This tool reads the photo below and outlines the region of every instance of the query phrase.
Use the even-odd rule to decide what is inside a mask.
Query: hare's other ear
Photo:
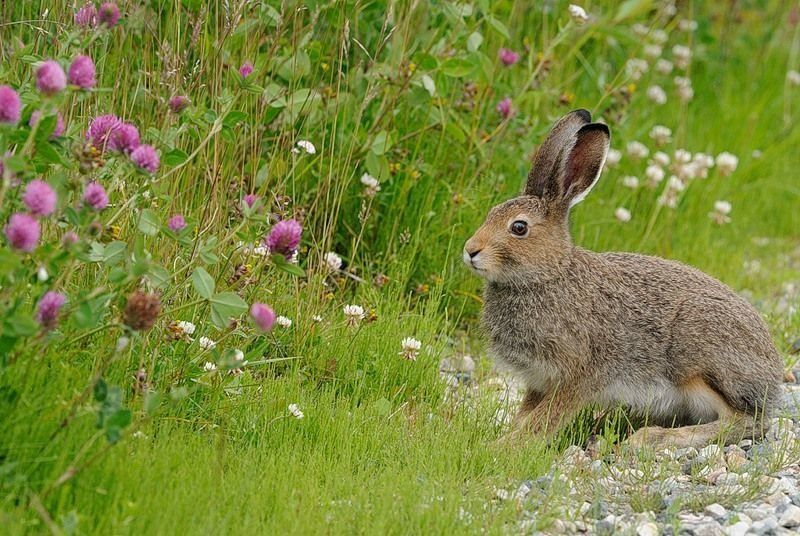
[[[579,109],[571,112],[560,119],[554,126],[548,136],[536,152],[523,194],[547,199],[558,199],[561,195],[561,186],[559,182],[564,168],[565,153],[571,146],[579,129],[591,122],[591,113],[584,109]]]
[[[563,199],[571,207],[583,200],[599,178],[610,146],[610,132],[607,125],[599,123],[592,123],[583,126],[577,131],[574,144],[568,151],[562,177],[562,185]]]

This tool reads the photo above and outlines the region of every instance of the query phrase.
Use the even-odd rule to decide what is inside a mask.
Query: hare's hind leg
[[[559,428],[575,416],[584,404],[582,393],[584,390],[575,387],[569,388],[559,386],[543,394],[539,394],[533,391],[528,391],[521,407],[513,422],[513,429],[500,439],[500,443],[513,442],[529,438],[539,438],[548,439],[555,435]]]
[[[650,445],[656,449],[661,449],[669,446],[679,448],[690,447],[701,448],[713,442],[721,441],[727,444],[734,443],[746,438],[760,439],[764,434],[760,416],[757,417],[732,408],[723,397],[702,380],[695,378],[679,388],[683,392],[685,404],[690,414],[699,424],[674,428],[664,428],[657,426],[646,427],[639,430],[628,439],[629,443],[634,446]]]
[[[650,446],[657,450],[661,450],[668,447],[678,448],[693,447],[698,449],[715,442],[720,441],[726,444],[736,443],[745,438],[760,438],[763,434],[762,427],[757,424],[753,416],[739,413],[727,416],[710,423],[672,428],[666,428],[655,426],[646,427],[638,430],[627,440],[634,447]]]

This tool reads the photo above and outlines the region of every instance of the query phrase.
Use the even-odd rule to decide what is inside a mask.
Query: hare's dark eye
[[[528,226],[527,222],[521,220],[517,220],[512,223],[510,227],[511,233],[517,236],[521,237],[526,235],[528,231]]]

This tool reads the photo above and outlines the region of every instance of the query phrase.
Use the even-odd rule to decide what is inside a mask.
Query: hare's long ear
[[[607,125],[599,123],[590,123],[580,128],[576,133],[574,144],[568,149],[563,174],[561,178],[561,184],[562,199],[571,207],[583,200],[598,180],[604,164],[610,144],[610,132]]]
[[[529,174],[523,194],[547,199],[557,200],[561,195],[561,186],[559,181],[563,173],[565,154],[574,141],[576,133],[585,125],[591,123],[591,114],[587,110],[579,109],[571,112],[560,119],[553,127],[551,131],[534,156],[532,168]]]

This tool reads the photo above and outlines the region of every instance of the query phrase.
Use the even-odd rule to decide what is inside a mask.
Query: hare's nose
[[[467,253],[471,259],[478,255],[482,250],[480,249],[476,249],[471,251],[467,250]]]

